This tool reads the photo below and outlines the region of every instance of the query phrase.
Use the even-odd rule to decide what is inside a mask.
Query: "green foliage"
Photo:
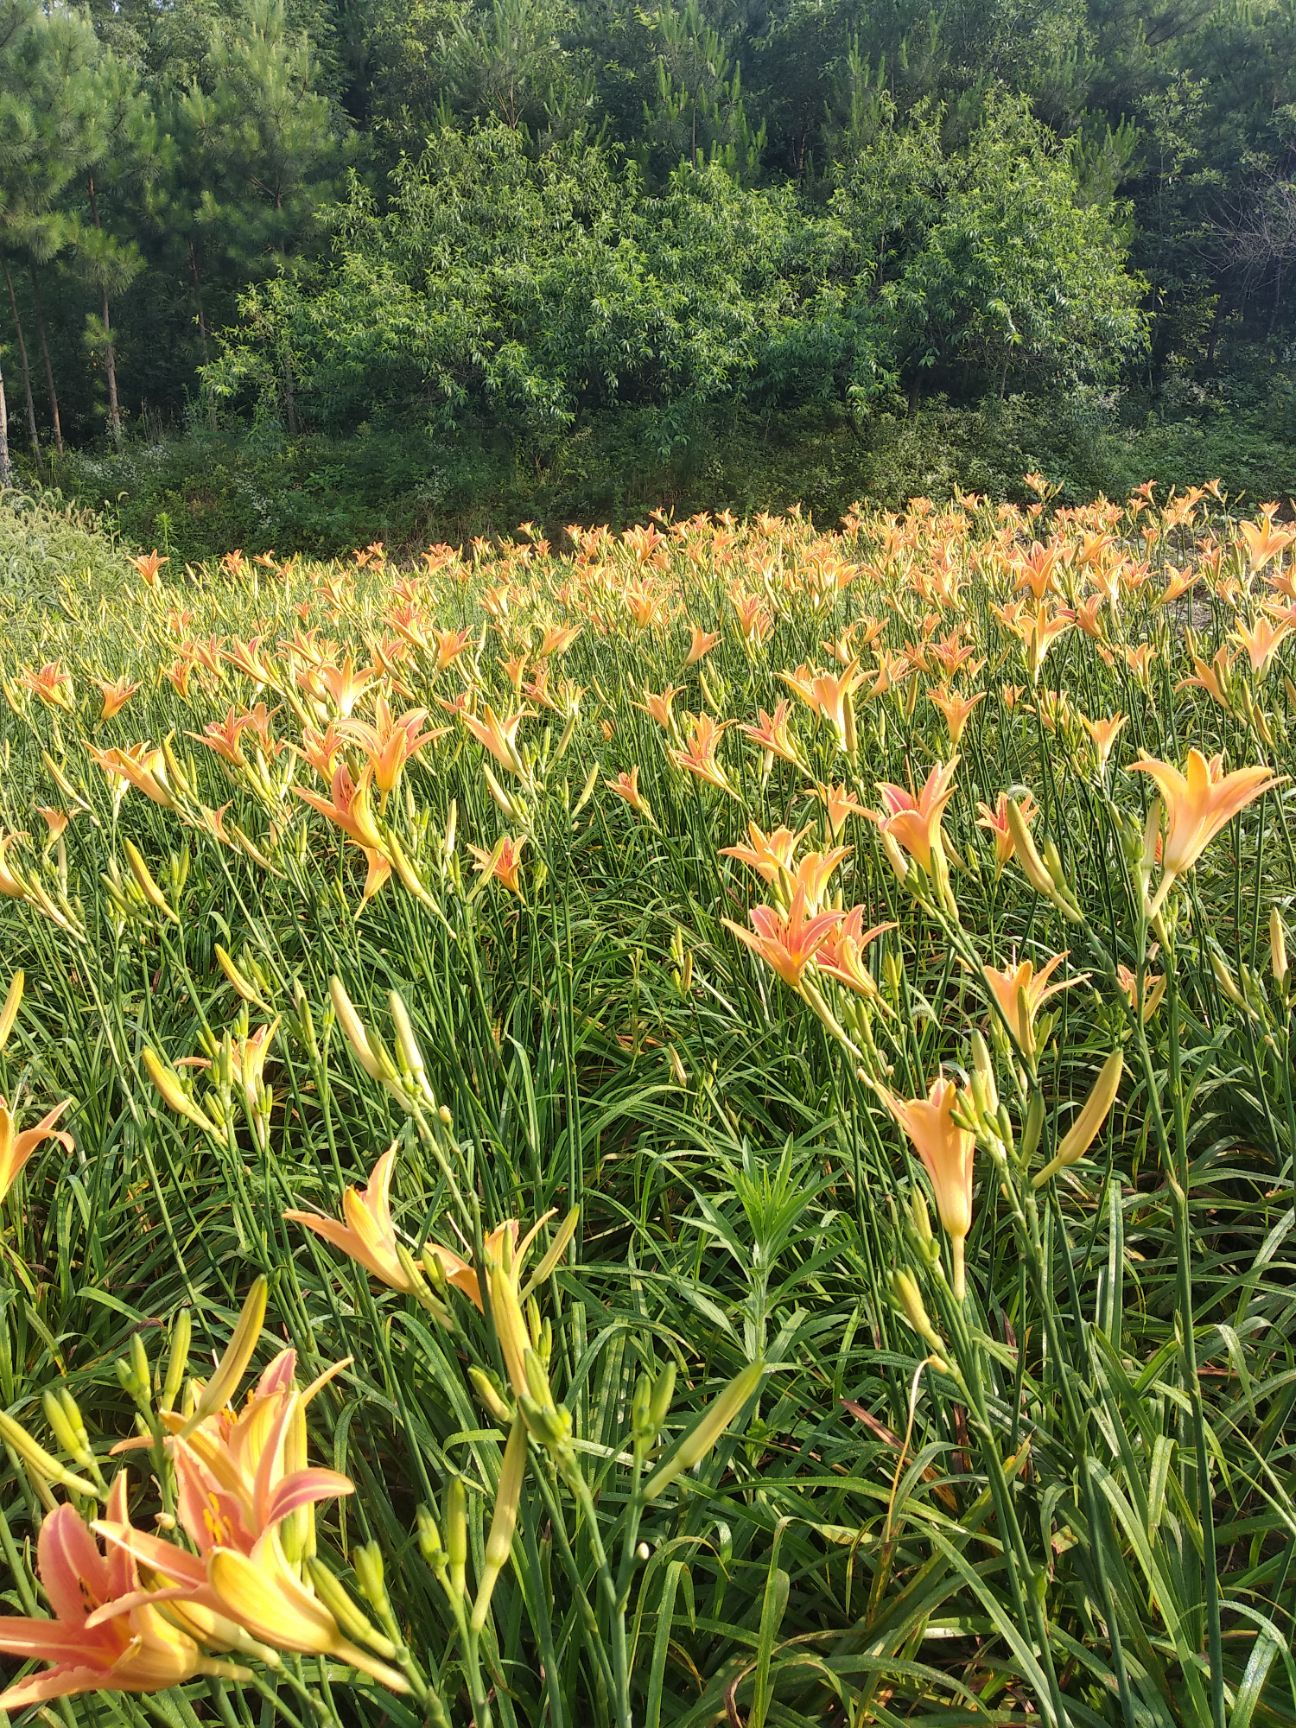
[[[804,505],[820,523],[833,523],[861,496],[896,509],[918,494],[942,500],[972,490],[997,498],[1026,498],[1021,476],[1035,470],[1048,475],[1068,503],[1125,495],[1146,477],[1175,486],[1188,471],[1221,478],[1227,490],[1255,502],[1285,497],[1296,469],[1296,395],[1289,389],[1247,403],[1215,401],[1188,415],[1117,418],[1101,393],[1083,389],[1049,402],[1014,395],[969,407],[930,399],[914,413],[877,409],[862,421],[813,406],[770,414],[719,407],[697,410],[668,454],[662,455],[661,415],[648,408],[621,408],[558,438],[539,461],[498,441],[377,430],[249,439],[239,433],[197,432],[184,439],[128,443],[120,454],[69,453],[53,470],[64,493],[102,511],[135,544],[161,547],[184,559],[214,558],[234,544],[253,551],[290,548],[336,556],[376,539],[407,548],[509,532],[522,520],[537,521],[557,540],[567,523],[598,519],[622,528],[664,505],[680,517],[711,508],[746,513]]]
[[[883,353],[897,375],[909,379],[928,373],[937,388],[958,388],[962,394],[1028,389],[1041,392],[1114,373],[1120,360],[1141,342],[1140,285],[1125,269],[1124,247],[1108,206],[1083,198],[1076,165],[1020,99],[992,99],[962,151],[942,151],[934,115],[898,139],[893,117],[851,165],[835,205],[858,236],[862,254],[875,263],[879,281],[877,320]]]
[[[518,130],[499,124],[466,134],[445,128],[420,162],[397,171],[388,209],[379,211],[358,184],[335,237],[335,257],[320,272],[285,275],[244,297],[241,326],[206,376],[217,400],[249,400],[258,419],[325,430],[405,419],[448,436],[498,427],[506,440],[542,452],[588,412],[616,403],[657,408],[663,454],[685,435],[691,414],[710,401],[754,392],[782,402],[831,393],[852,334],[841,312],[849,258],[839,224],[804,216],[790,190],[746,191],[717,165],[680,167],[659,196],[647,197],[633,168],[616,169],[603,152],[580,139],[556,144],[532,159]],[[801,365],[808,344],[826,349],[815,366]]]
[[[1018,394],[1039,400],[1101,383],[1118,419],[1198,420],[1197,407],[1288,365],[1296,337],[1295,18],[1291,5],[1159,0],[1151,15],[1131,0],[893,0],[863,9],[846,0],[311,0],[89,0],[84,11],[2,0],[0,31],[0,368],[32,451],[222,423],[270,439],[397,429],[485,453],[479,471],[552,467],[560,445],[615,443],[596,422],[625,415],[627,442],[670,464],[716,427],[821,408],[820,439],[918,410],[941,397],[969,410]]]

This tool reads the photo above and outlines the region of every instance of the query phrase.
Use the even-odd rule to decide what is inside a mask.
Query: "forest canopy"
[[[784,0],[663,0],[94,0],[82,8],[0,0],[0,347],[13,452],[40,468],[69,445],[96,448],[104,476],[124,445],[225,435],[264,451],[309,439],[410,438],[489,487],[508,464],[540,473],[592,441],[584,466],[680,463],[744,427],[769,444],[836,433],[874,450],[885,428],[924,412],[1027,415],[1033,402],[1074,418],[1242,426],[1248,414],[1294,440],[1292,399],[1277,382],[1296,335],[1289,281],[1296,257],[1296,6],[1292,0],[1169,0],[1150,9],[1126,0]]]

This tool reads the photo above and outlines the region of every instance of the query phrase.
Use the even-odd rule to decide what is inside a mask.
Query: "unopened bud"
[[[185,1306],[179,1310],[173,1323],[170,1354],[159,1407],[166,1412],[175,1409],[187,1368],[190,1348],[192,1322],[191,1309]]]
[[[69,1388],[61,1387],[57,1390],[47,1389],[42,1396],[42,1404],[48,1425],[59,1445],[81,1468],[92,1469],[97,1468],[84,1422],[75,1399]]]
[[[1269,938],[1272,975],[1280,991],[1284,991],[1289,970],[1285,928],[1277,907],[1271,910],[1269,925]],[[3,1047],[4,1027],[3,1016],[0,1014],[0,1047]]]
[[[648,1480],[643,1489],[643,1499],[651,1503],[681,1474],[691,1469],[709,1454],[726,1429],[741,1413],[759,1388],[765,1372],[764,1362],[758,1358],[732,1379],[699,1415],[671,1453]]]
[[[378,1630],[353,1601],[348,1593],[324,1563],[316,1557],[306,1561],[307,1574],[313,1590],[344,1634],[355,1642],[367,1646],[388,1659],[397,1655],[396,1646]],[[359,1578],[359,1564],[355,1567]]]
[[[146,901],[165,916],[178,923],[179,919],[167,900],[162,890],[152,875],[142,855],[130,839],[123,842],[129,868]]]
[[[444,1537],[449,1570],[449,1588],[453,1598],[460,1599],[464,1596],[468,1545],[466,1488],[462,1478],[455,1476],[448,1484],[444,1498]]]
[[[0,1412],[0,1441],[9,1447],[39,1478],[78,1494],[95,1497],[98,1491],[94,1483],[72,1472],[43,1448],[16,1420],[4,1412]]]
[[[339,978],[335,976],[330,979],[330,994],[337,1019],[362,1069],[373,1079],[382,1080],[383,1074],[370,1043],[365,1027]]]
[[[1117,1048],[1107,1058],[1081,1110],[1059,1146],[1056,1155],[1033,1179],[1033,1186],[1038,1188],[1062,1169],[1074,1163],[1086,1153],[1105,1123],[1116,1097],[1123,1070],[1123,1052]]]
[[[20,969],[12,979],[3,1004],[0,1008],[0,1050],[4,1049],[17,1016],[24,992],[25,974]]]
[[[512,1420],[512,1411],[491,1376],[483,1369],[475,1365],[468,1368],[468,1376],[479,1401],[493,1420],[501,1426],[508,1426]]]
[[[483,1568],[472,1615],[473,1632],[480,1633],[485,1623],[496,1582],[511,1554],[527,1457],[527,1428],[521,1418],[514,1420],[505,1450],[492,1520],[485,1547]]]
[[[929,1317],[916,1280],[908,1270],[898,1269],[892,1272],[891,1283],[894,1299],[912,1330],[939,1356],[944,1350],[944,1343]]]
[[[1218,950],[1211,948],[1209,952],[1209,960],[1212,971],[1219,986],[1228,1000],[1236,1006],[1248,1011],[1248,1005],[1237,983],[1230,972],[1226,962]]]

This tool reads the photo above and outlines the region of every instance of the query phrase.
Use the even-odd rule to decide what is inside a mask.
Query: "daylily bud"
[[[650,1426],[650,1415],[652,1395],[652,1381],[648,1373],[642,1373],[636,1381],[631,1397],[631,1433],[637,1450],[646,1447],[653,1437]]]
[[[229,954],[219,943],[214,948],[214,955],[222,971],[238,995],[244,1000],[260,1006],[258,994],[252,985],[243,975]]]
[[[191,1308],[185,1307],[179,1310],[173,1323],[171,1349],[159,1407],[164,1411],[170,1411],[175,1409],[188,1365],[192,1323]]]
[[[24,992],[25,976],[23,971],[19,970],[13,977],[3,1004],[0,1008],[0,1050],[4,1049],[17,1016]]]
[[[152,875],[142,855],[132,841],[128,839],[123,842],[129,868],[146,901],[165,916],[178,923],[179,919]]]
[[[908,1270],[898,1269],[892,1272],[891,1283],[893,1296],[911,1329],[939,1356],[944,1350],[944,1343],[929,1317],[916,1280]]]
[[[1028,1165],[1039,1143],[1044,1123],[1045,1108],[1042,1093],[1036,1088],[1031,1094],[1023,1124],[1021,1144],[1021,1160],[1023,1165]]]
[[[312,1589],[346,1637],[371,1648],[389,1660],[397,1655],[397,1647],[375,1627],[356,1605],[342,1585],[322,1561],[314,1557],[306,1562],[306,1570]],[[363,1545],[351,1556],[359,1579],[360,1575],[358,1557],[367,1545]]]
[[[1116,1097],[1123,1070],[1123,1052],[1117,1048],[1107,1058],[1081,1110],[1061,1143],[1055,1156],[1033,1179],[1033,1186],[1038,1188],[1060,1170],[1074,1163],[1086,1153],[1105,1123]]]
[[[163,1063],[151,1048],[145,1047],[142,1052],[142,1062],[153,1084],[164,1100],[172,1109],[212,1135],[219,1136],[220,1130],[210,1116],[201,1109],[186,1092],[177,1074]]]
[[[382,1081],[383,1076],[382,1070],[372,1048],[364,1025],[339,978],[335,976],[330,979],[330,995],[338,1021],[362,1069],[373,1079]]]
[[[479,1401],[493,1420],[500,1425],[506,1427],[512,1422],[512,1413],[500,1390],[486,1371],[474,1364],[468,1368],[468,1376]],[[429,1256],[434,1261],[440,1269],[440,1263],[435,1256]]]
[[[1285,929],[1277,907],[1271,910],[1269,925],[1269,938],[1272,974],[1280,992],[1284,990],[1289,970]],[[0,1047],[4,1046],[4,1018],[0,1013]]]
[[[601,763],[596,759],[590,770],[581,792],[572,810],[572,819],[576,818],[592,796],[597,785],[601,770]],[[564,734],[565,739],[575,718],[573,715],[573,721],[569,723],[568,730]],[[563,753],[561,745],[558,754]]]
[[[444,1582],[444,1575],[447,1565],[447,1557],[439,1526],[434,1515],[428,1507],[421,1505],[416,1510],[416,1530],[420,1551],[424,1559],[436,1576]]]
[[[313,1063],[319,1063],[320,1055],[313,1011],[300,980],[295,980],[293,996],[296,1030]]]
[[[934,1241],[934,1233],[931,1221],[930,1213],[925,1194],[920,1186],[915,1184],[910,1188],[909,1197],[910,1209],[919,1239],[925,1248]]]
[[[1227,999],[1236,1006],[1244,1010],[1249,1011],[1247,1002],[1231,973],[1222,955],[1215,948],[1210,948],[1208,954],[1210,965],[1217,982]]]
[[[360,1590],[365,1599],[384,1622],[390,1622],[392,1615],[391,1605],[385,1582],[382,1553],[376,1542],[371,1541],[357,1545],[352,1551],[350,1556]],[[369,1626],[363,1640],[377,1647],[374,1630]],[[380,1641],[388,1646],[383,1654],[394,1655],[396,1650],[385,1638]]]
[[[764,1362],[758,1359],[741,1371],[698,1416],[671,1453],[648,1480],[642,1491],[645,1502],[654,1501],[678,1476],[694,1467],[710,1452],[725,1430],[740,1414],[758,1389],[765,1372]]]
[[[47,1482],[55,1484],[75,1493],[95,1498],[99,1492],[95,1484],[73,1473],[49,1453],[8,1414],[0,1410],[0,1440],[19,1456],[32,1472]]]
[[[527,1433],[525,1424],[520,1418],[514,1420],[505,1450],[493,1516],[485,1547],[483,1567],[472,1615],[473,1633],[480,1633],[485,1624],[496,1582],[511,1554],[526,1463]]]
[[[992,1059],[984,1037],[978,1029],[972,1033],[971,1046],[974,1096],[979,1107],[987,1118],[993,1118],[998,1112],[999,1100]]]
[[[677,1371],[674,1361],[668,1361],[654,1382],[652,1397],[649,1410],[649,1419],[654,1435],[659,1433],[666,1420],[672,1400]]]
[[[444,1498],[445,1545],[449,1569],[449,1589],[453,1599],[461,1600],[464,1596],[468,1545],[466,1489],[461,1477],[455,1476],[448,1484]]]
[[[60,1387],[57,1391],[47,1388],[42,1397],[42,1406],[49,1426],[60,1446],[83,1468],[97,1471],[97,1464],[90,1446],[89,1437],[77,1403],[68,1387]]]
[[[526,1395],[519,1398],[519,1408],[531,1437],[552,1453],[561,1453],[570,1441],[572,1426],[570,1411],[551,1402],[544,1406]]]
[[[554,1402],[551,1388],[548,1381],[544,1363],[538,1353],[533,1349],[527,1349],[524,1354],[523,1365],[529,1395],[537,1404],[544,1406]]]
[[[1014,855],[1021,865],[1031,884],[1039,892],[1051,898],[1053,891],[1052,881],[1037,850],[1028,825],[1017,800],[1009,799],[1006,805],[1006,816],[1013,844]]]
[[[255,1280],[247,1296],[236,1327],[212,1377],[203,1390],[192,1412],[179,1433],[179,1438],[185,1438],[210,1416],[229,1403],[256,1349],[264,1321],[268,1294],[268,1281],[262,1276]]]
[[[427,1079],[425,1063],[414,1032],[405,1003],[397,991],[393,990],[389,995],[389,1005],[396,1033],[397,1047],[410,1075],[422,1093],[431,1103],[435,1099]]]

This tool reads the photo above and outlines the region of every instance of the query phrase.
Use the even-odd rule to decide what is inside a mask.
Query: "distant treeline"
[[[365,436],[407,440],[463,483],[608,460],[686,470],[729,424],[775,444],[789,424],[877,449],[879,430],[935,401],[966,413],[1015,397],[1115,419],[1265,417],[1278,440],[1293,407],[1272,394],[1296,337],[1296,3],[1292,0],[949,0],[666,0],[94,0],[79,9],[0,0],[0,350],[13,454],[80,487],[87,470],[55,460],[66,444],[248,435],[256,449]]]

